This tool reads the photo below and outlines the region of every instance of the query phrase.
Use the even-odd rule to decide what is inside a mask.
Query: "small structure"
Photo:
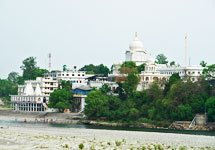
[[[73,88],[72,94],[73,92],[73,97],[74,103],[78,106],[80,107],[76,108],[78,109],[74,111],[79,112],[85,111],[84,110],[84,108],[86,104],[85,101],[86,96],[87,98],[88,93],[92,91],[92,88],[91,88],[87,86],[82,86],[78,87],[74,89]]]
[[[0,99],[0,105],[4,105],[3,101]]]

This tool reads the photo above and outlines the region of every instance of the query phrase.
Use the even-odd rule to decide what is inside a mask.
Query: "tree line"
[[[142,122],[155,124],[161,126],[167,126],[173,121],[188,121],[192,120],[197,113],[207,113],[209,121],[215,121],[215,99],[213,85],[212,87],[206,79],[205,81],[206,75],[205,73],[197,82],[191,82],[188,77],[186,82],[182,81],[178,73],[173,74],[170,78],[166,83],[164,89],[161,88],[158,82],[154,82],[154,83],[150,85],[149,89],[140,91],[136,91],[139,81],[139,77],[135,67],[135,65],[133,70],[130,66],[130,70],[124,82],[118,83],[118,87],[113,93],[107,85],[104,85],[101,89],[90,92],[86,99],[85,115],[90,119],[99,119],[109,121],[131,123],[142,123]],[[210,66],[209,69],[204,70],[204,72],[210,72]]]

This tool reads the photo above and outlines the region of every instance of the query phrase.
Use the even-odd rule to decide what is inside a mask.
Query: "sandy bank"
[[[78,123],[80,118],[82,118],[82,114],[76,113],[63,113],[49,112],[51,113],[43,112],[25,112],[9,110],[4,110],[0,109],[0,120],[11,120],[24,121],[25,119],[29,122],[35,122],[35,120],[41,121],[52,120],[56,123],[71,123],[75,124]]]
[[[175,148],[179,149],[180,147],[184,146],[188,149],[192,149],[211,148],[211,149],[215,148],[215,137],[213,136],[186,135],[182,134],[160,133],[148,132],[123,131],[109,130],[83,129],[71,128],[37,127],[18,127],[10,126],[8,127],[0,128],[0,149],[67,149],[67,147],[74,150],[78,149],[80,143],[83,143],[85,149],[111,149],[109,150],[118,149],[135,149],[142,148],[144,145],[147,149],[149,147],[153,148],[159,145],[165,149],[170,149]]]

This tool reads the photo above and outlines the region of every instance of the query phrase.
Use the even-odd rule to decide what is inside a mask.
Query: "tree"
[[[72,108],[72,96],[71,92],[66,90],[67,89],[58,89],[56,90],[52,93],[50,94],[50,98],[49,102],[48,107],[52,108],[56,108],[59,109],[60,112],[63,112],[64,109],[67,109]]]
[[[145,69],[146,64],[142,64],[139,66],[137,66],[137,69],[140,74],[142,70],[143,72]]]
[[[36,66],[36,61],[35,59],[37,58],[33,57],[28,57],[30,58],[25,58],[27,59],[23,60],[23,65],[20,67],[23,71],[23,79],[26,80],[35,79],[35,71],[37,67]]]
[[[155,63],[160,64],[167,64],[168,63],[167,58],[164,54],[160,54],[156,56],[156,60]]]
[[[63,71],[66,71],[67,69],[67,65],[63,65]]]
[[[11,72],[8,76],[8,78],[7,78],[9,82],[14,83],[12,84],[17,84],[19,79],[17,78],[19,78],[19,74],[16,72]]]
[[[133,73],[132,71],[129,75],[128,73],[127,80],[124,82],[122,86],[126,93],[127,97],[131,97],[135,95],[134,94],[137,88],[137,86],[139,82],[139,78],[137,74],[135,74],[137,73],[133,71]]]
[[[171,85],[172,85],[178,81],[182,80],[181,79],[179,75],[179,73],[173,73],[171,77],[170,77],[168,81],[165,85],[164,92],[163,90],[164,96],[166,96],[170,89]]]
[[[96,90],[91,92],[90,92],[86,98],[85,100],[86,104],[85,109],[85,113],[87,116],[87,117],[91,119],[96,118],[107,117],[108,109],[108,101],[107,96],[105,96],[100,90]]]
[[[100,74],[106,76],[110,73],[110,71],[108,67],[103,65],[104,64],[101,64],[97,66],[96,66],[92,64],[88,64],[90,65],[86,65],[80,69],[78,70],[82,71],[86,71],[88,75],[89,74],[94,74],[92,73],[96,74]]]
[[[208,67],[203,69],[203,73],[204,77],[208,80],[215,80],[215,74],[214,76],[215,70],[215,64],[211,64],[213,65],[206,66]]]
[[[207,66],[207,62],[206,62],[202,60],[200,63],[200,64],[202,67],[206,67]]]
[[[171,61],[173,62],[170,62],[170,66],[175,66],[175,61]]]
[[[125,61],[127,62],[124,62],[121,66],[119,70],[121,74],[130,74],[132,72],[137,72],[137,67],[135,62],[129,61]]]
[[[209,97],[211,98],[207,99],[206,104],[207,114],[209,122],[210,121],[215,121],[215,97],[213,96],[214,97]]]
[[[33,80],[37,78],[35,77],[43,77],[43,74],[48,72],[49,71],[45,69],[41,69],[35,65],[37,64],[36,59],[35,57],[29,57],[24,60],[23,61],[23,65],[20,67],[23,71],[23,80]]]
[[[4,98],[8,100],[11,98],[8,96],[12,95],[16,95],[18,90],[18,88],[17,84],[14,84],[5,79],[0,79],[0,98]]]

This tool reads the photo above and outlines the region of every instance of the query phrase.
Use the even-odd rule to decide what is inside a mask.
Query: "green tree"
[[[213,121],[214,123],[215,119],[215,97],[213,97],[215,96],[211,97],[209,99],[208,98],[206,102],[206,106],[207,112],[208,120],[212,122]]]
[[[17,84],[19,80],[19,74],[16,72],[11,72],[8,76],[8,78],[7,78],[9,82],[14,83],[12,84]]]
[[[85,109],[85,114],[86,114],[88,118],[93,119],[94,117],[94,119],[103,117],[107,117],[108,109],[108,101],[107,96],[105,96],[100,90],[96,90],[91,92],[90,92],[86,98],[85,100],[86,104]]]
[[[0,98],[4,98],[8,100],[10,99],[10,95],[17,95],[18,88],[17,84],[14,84],[5,79],[0,79]]]
[[[202,67],[206,67],[207,66],[207,62],[206,62],[202,60],[200,63],[200,64]]]
[[[23,80],[33,80],[37,78],[35,77],[43,77],[43,74],[48,72],[49,71],[45,69],[41,69],[35,64],[37,64],[36,59],[35,57],[29,57],[22,61],[23,65],[20,67],[23,71]]]
[[[71,92],[66,90],[67,89],[58,89],[56,90],[52,93],[50,94],[50,98],[49,102],[48,107],[52,108],[56,108],[59,109],[60,112],[63,112],[64,109],[67,109],[72,108],[72,96]]]
[[[214,76],[215,70],[215,64],[214,64],[207,66],[207,68],[203,69],[203,73],[204,77],[208,80],[215,80],[215,74]]]
[[[156,60],[155,63],[160,64],[167,64],[168,63],[167,58],[164,54],[160,54],[156,56]]]
[[[171,61],[173,62],[170,62],[170,66],[174,66],[175,65],[175,61]]]
[[[127,79],[123,85],[122,85],[124,90],[125,90],[127,97],[131,97],[135,95],[134,94],[137,88],[137,86],[139,82],[139,76],[135,73],[137,72],[130,72],[132,73],[128,74]]]
[[[137,65],[137,69],[140,74],[142,72],[140,71],[145,71],[145,65],[147,64],[142,64],[138,66]]]
[[[67,65],[63,65],[63,71],[67,71]]]
[[[123,74],[130,74],[132,72],[137,72],[137,67],[135,62],[129,61],[127,61],[123,63],[119,69],[120,73]]]
[[[165,85],[164,92],[163,90],[164,96],[166,96],[170,89],[171,85],[172,85],[178,81],[182,80],[181,79],[179,75],[179,73],[173,73],[171,77],[169,79]]]
[[[86,74],[91,74],[95,73],[96,74],[100,74],[106,76],[110,73],[110,71],[108,67],[103,65],[104,64],[101,64],[97,66],[96,66],[92,64],[88,64],[90,65],[86,65],[79,70],[81,71],[85,71],[88,73]]]

